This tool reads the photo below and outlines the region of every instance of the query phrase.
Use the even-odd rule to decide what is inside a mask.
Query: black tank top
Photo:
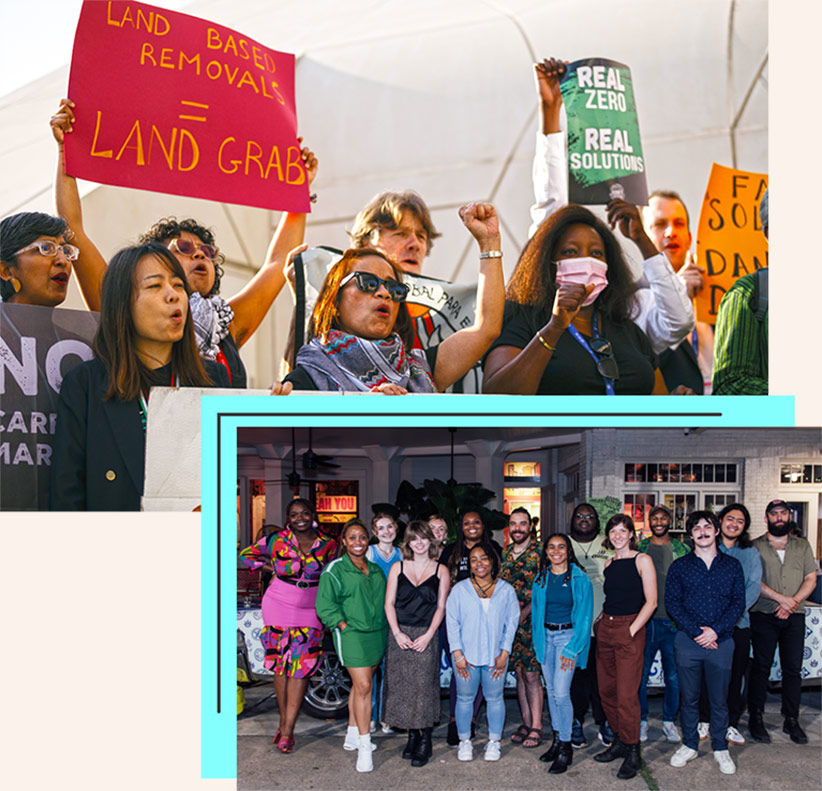
[[[636,566],[637,556],[630,558],[618,559],[614,558],[604,571],[604,587],[605,599],[602,610],[605,614],[617,616],[635,614],[641,609],[645,602],[642,580]]]
[[[401,571],[398,577],[395,601],[395,608],[398,624],[408,626],[426,627],[430,626],[437,608],[439,588],[439,578],[438,573],[439,565],[435,565],[433,574],[416,587],[404,574],[404,563],[401,563]]]

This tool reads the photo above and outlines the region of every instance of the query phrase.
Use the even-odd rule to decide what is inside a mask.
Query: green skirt
[[[374,631],[358,631],[349,626],[341,632],[338,627],[333,629],[333,634],[335,649],[342,665],[346,667],[372,667],[379,664],[386,650],[387,626],[382,629]]]

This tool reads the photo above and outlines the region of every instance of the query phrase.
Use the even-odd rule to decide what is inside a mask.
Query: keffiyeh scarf
[[[382,384],[390,382],[405,388],[410,392],[437,392],[423,351],[415,349],[408,352],[396,332],[386,339],[373,341],[336,330],[331,330],[325,343],[316,338],[301,348],[296,356],[296,365],[303,367],[320,391],[369,391]]]
[[[219,296],[203,297],[197,292],[190,294],[189,302],[199,353],[204,359],[215,360],[218,354],[220,342],[228,335],[230,325],[234,317],[233,311],[226,301]]]

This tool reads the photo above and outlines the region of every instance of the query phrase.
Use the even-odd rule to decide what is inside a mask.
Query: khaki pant
[[[603,708],[611,728],[618,734],[621,741],[626,744],[635,744],[639,743],[640,717],[640,706],[638,694],[643,671],[645,640],[645,630],[644,626],[632,639],[629,629],[637,614],[613,617],[603,613],[594,626],[597,650],[597,673],[599,690]]]

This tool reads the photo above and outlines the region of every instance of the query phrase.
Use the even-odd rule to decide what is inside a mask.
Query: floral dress
[[[337,542],[332,538],[319,534],[308,553],[303,553],[293,532],[288,527],[257,542],[240,553],[240,559],[248,568],[255,570],[269,563],[273,568],[274,574],[262,600],[262,615],[265,626],[261,633],[261,641],[265,649],[264,666],[276,674],[299,678],[309,677],[318,668],[322,653],[323,627],[317,616],[315,608],[319,579],[323,569],[337,554]]]
[[[532,584],[539,570],[540,553],[536,546],[536,542],[532,540],[528,548],[516,558],[513,557],[513,543],[503,550],[500,577],[513,586],[521,609],[530,604]],[[539,671],[540,667],[534,651],[531,628],[531,618],[529,614],[525,621],[518,627],[514,641],[510,658],[510,667],[523,666],[526,671]]]

